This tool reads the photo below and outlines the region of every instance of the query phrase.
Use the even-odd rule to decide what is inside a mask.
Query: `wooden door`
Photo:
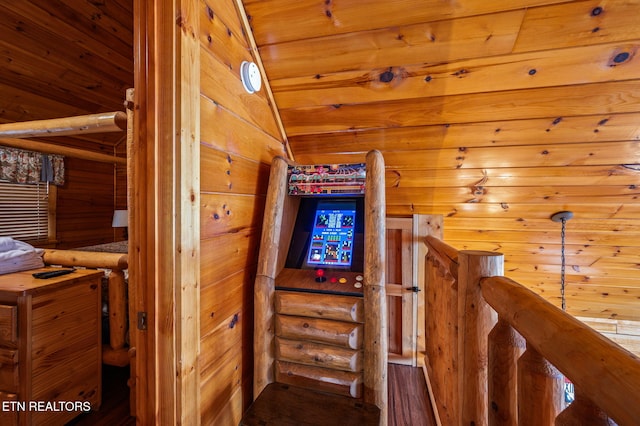
[[[386,287],[388,312],[389,352],[388,356],[389,362],[416,366],[422,363],[422,359],[417,354],[424,351],[425,338],[424,319],[425,315],[424,290],[425,283],[424,266],[426,251],[425,237],[430,234],[441,238],[442,215],[414,215],[413,217],[393,218],[386,218]]]
[[[389,325],[388,329],[389,335],[389,362],[412,365],[416,365],[416,328],[417,324],[415,310],[417,306],[417,294],[414,290],[413,263],[413,218],[386,218],[386,287]]]

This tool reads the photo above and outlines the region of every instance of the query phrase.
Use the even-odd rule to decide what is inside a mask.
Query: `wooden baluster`
[[[542,426],[554,424],[556,416],[564,409],[564,377],[560,372],[527,343],[526,350],[518,362],[517,388],[518,392],[518,418],[520,426]]]
[[[609,416],[589,399],[576,389],[574,401],[564,410],[558,416],[555,422],[555,426],[609,426],[613,424],[609,419]]]
[[[489,335],[488,363],[488,393],[489,409],[488,414],[489,425],[517,425],[518,414],[517,393],[517,365],[518,359],[525,350],[526,341],[500,316],[498,322]]]

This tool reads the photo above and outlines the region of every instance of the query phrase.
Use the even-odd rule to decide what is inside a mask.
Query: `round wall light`
[[[246,91],[251,94],[260,90],[261,86],[261,77],[260,72],[257,65],[252,62],[244,61],[241,63],[240,70],[241,80]]]

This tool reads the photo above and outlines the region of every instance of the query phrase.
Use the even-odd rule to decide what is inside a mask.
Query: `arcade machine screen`
[[[361,272],[363,267],[363,210],[364,198],[357,198],[324,200],[315,198],[302,198],[285,266],[289,268],[304,269],[331,269]]]
[[[355,233],[356,202],[319,202],[314,216],[310,242],[304,263],[306,267],[350,268],[352,264]]]

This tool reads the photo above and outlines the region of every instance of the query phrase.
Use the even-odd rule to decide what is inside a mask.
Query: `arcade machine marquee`
[[[364,235],[364,198],[366,171],[364,163],[350,164],[302,166],[289,166],[287,177],[288,195],[300,197],[300,203],[284,269],[276,282],[276,289],[338,294],[362,295]]]

